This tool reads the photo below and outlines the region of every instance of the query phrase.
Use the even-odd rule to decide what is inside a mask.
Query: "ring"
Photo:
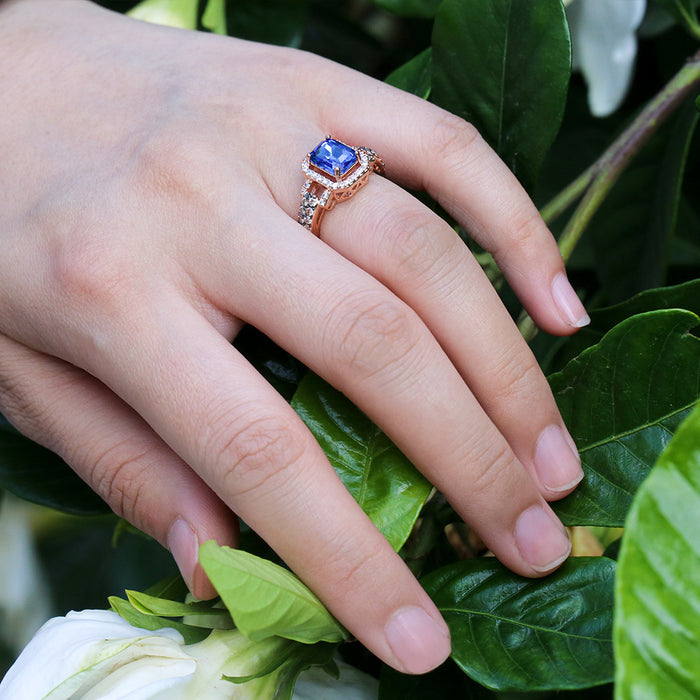
[[[298,215],[298,222],[314,234],[319,235],[321,221],[326,211],[332,210],[336,203],[350,198],[367,183],[370,173],[375,172],[384,175],[384,163],[373,150],[365,147],[353,147],[329,136],[305,157],[302,163],[302,169],[307,178],[301,193],[302,197]]]

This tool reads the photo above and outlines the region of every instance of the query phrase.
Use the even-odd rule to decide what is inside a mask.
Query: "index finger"
[[[546,331],[558,335],[570,334],[590,321],[585,309],[569,282],[557,244],[533,203],[517,179],[470,123],[426,101],[380,82],[344,69],[343,79],[332,83],[324,82],[323,114],[319,115],[321,123],[341,125],[340,137],[351,143],[365,144],[381,154],[386,163],[387,176],[410,189],[426,190],[458,221],[464,225],[477,242],[492,254],[516,293],[537,324]],[[362,109],[358,109],[358,95],[362,95]]]

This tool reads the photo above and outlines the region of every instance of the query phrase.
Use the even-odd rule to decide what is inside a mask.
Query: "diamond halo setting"
[[[371,172],[384,173],[384,163],[373,150],[363,147],[354,147],[328,136],[306,156],[302,164],[302,169],[307,179],[300,194],[302,198],[298,216],[298,222],[315,234],[319,233],[321,220],[325,212],[331,210],[337,202],[350,198],[365,185]]]

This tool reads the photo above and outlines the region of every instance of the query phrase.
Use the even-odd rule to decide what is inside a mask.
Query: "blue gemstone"
[[[320,143],[310,154],[310,163],[332,176],[336,176],[336,167],[339,171],[341,176],[345,174],[351,167],[357,163],[358,159],[354,149],[334,139],[329,138]]]

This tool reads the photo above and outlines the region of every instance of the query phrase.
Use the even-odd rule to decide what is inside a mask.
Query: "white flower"
[[[27,504],[5,494],[0,505],[0,638],[12,651],[19,652],[41,626],[52,615],[50,597],[47,583],[35,552]]]
[[[223,679],[221,675],[248,676],[285,641],[275,637],[253,643],[237,630],[214,630],[203,642],[187,645],[178,631],[166,628],[154,632],[134,627],[112,611],[86,610],[49,620],[27,646],[0,684],[0,700],[248,700],[273,698],[278,674],[274,673],[242,684],[235,684]],[[323,699],[328,700],[374,700],[377,696],[377,681],[342,663],[340,681],[310,670],[301,675],[295,700]]]
[[[646,7],[646,0],[565,0],[572,39],[574,67],[580,68],[588,85],[588,102],[594,116],[607,116],[618,108],[625,96],[632,77],[637,48],[636,31],[643,19]]]

